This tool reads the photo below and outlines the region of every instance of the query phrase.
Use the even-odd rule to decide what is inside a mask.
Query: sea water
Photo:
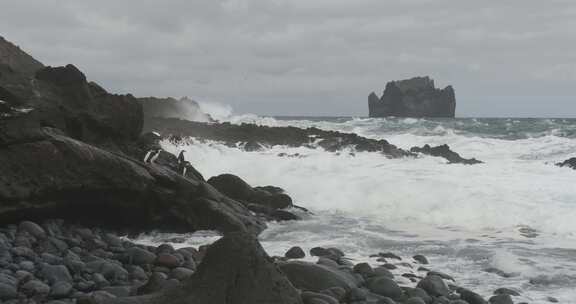
[[[348,132],[375,139],[384,139],[406,150],[413,146],[446,144],[466,158],[474,157],[485,162],[477,165],[447,164],[443,158],[424,156],[417,158],[389,159],[378,153],[357,152],[351,147],[337,154],[318,149],[276,146],[255,152],[246,152],[217,143],[192,141],[180,147],[163,141],[164,148],[176,154],[181,149],[186,149],[188,159],[206,178],[224,173],[236,174],[254,186],[273,185],[282,187],[291,195],[296,204],[310,209],[313,214],[300,221],[269,224],[269,228],[260,235],[261,242],[270,255],[281,255],[292,246],[300,246],[307,250],[315,246],[338,247],[356,262],[379,264],[368,256],[380,252],[393,252],[407,259],[416,254],[424,254],[430,261],[428,268],[441,271],[453,276],[459,286],[467,287],[488,297],[499,287],[514,288],[522,293],[514,302],[548,303],[547,297],[552,296],[564,303],[576,303],[576,170],[554,166],[557,162],[576,156],[576,120],[566,119],[465,118],[448,119],[318,117],[261,117],[254,115],[227,115],[218,118],[235,123],[255,123],[260,125],[310,127]],[[195,245],[212,242],[219,237],[212,232],[189,235],[186,243],[176,246]],[[398,274],[417,271],[406,266],[394,271]],[[290,155],[298,153],[299,157],[279,157],[280,152]],[[155,242],[145,238],[141,242]]]

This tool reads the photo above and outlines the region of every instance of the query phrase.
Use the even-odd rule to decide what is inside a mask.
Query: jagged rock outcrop
[[[144,131],[157,131],[163,134],[184,137],[189,136],[200,139],[221,141],[231,146],[235,146],[239,143],[257,143],[264,146],[284,145],[293,147],[302,146],[307,146],[314,148],[318,146],[328,151],[336,152],[348,147],[352,147],[361,152],[379,152],[390,158],[397,158],[415,155],[410,152],[399,148],[383,140],[369,139],[353,133],[345,133],[334,131],[322,130],[314,127],[305,129],[294,127],[271,127],[252,124],[211,123],[211,124],[174,119],[155,118],[147,120],[144,127]]]
[[[417,77],[405,80],[388,82],[382,97],[379,98],[373,91],[368,97],[369,117],[385,117],[389,116],[402,117],[455,117],[455,112],[456,102],[454,90],[451,86],[441,89],[435,88],[434,80],[426,76],[427,77]]]
[[[47,126],[60,129],[69,136],[82,141],[99,144],[137,139],[142,130],[143,122],[142,106],[133,95],[119,95],[111,94],[93,82],[88,82],[85,75],[73,65],[67,65],[63,67],[46,67],[19,49],[2,39],[0,45],[0,98],[3,102],[0,108],[0,128],[13,128],[18,129],[35,128]]]
[[[41,69],[45,66],[22,50],[17,46],[6,40],[0,35],[0,65],[4,65],[9,67],[10,69],[19,71],[27,75],[33,75],[37,70]]]
[[[223,195],[202,180],[185,177],[159,164],[145,164],[119,153],[115,153],[69,138],[55,129],[45,128],[6,137],[11,141],[4,141],[0,156],[0,225],[26,219],[61,218],[134,231],[143,231],[155,229],[186,232],[202,229],[215,229],[224,232],[239,231],[258,233],[266,226],[241,204]]]
[[[174,118],[193,121],[208,122],[213,121],[209,114],[204,113],[197,102],[187,97],[184,97],[180,99],[170,98],[143,97],[137,99],[143,104],[144,115],[145,119],[151,117]]]
[[[568,159],[562,162],[556,163],[556,166],[563,167],[567,167],[576,170],[576,157],[574,157],[569,159]]]
[[[449,164],[457,164],[455,163],[471,165],[483,163],[483,162],[474,158],[467,159],[462,157],[457,153],[451,150],[449,146],[445,144],[433,147],[427,144],[421,147],[412,147],[409,151],[416,153],[420,153],[432,156],[445,158]]]

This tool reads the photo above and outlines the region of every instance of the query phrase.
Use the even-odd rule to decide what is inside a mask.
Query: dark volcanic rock
[[[289,211],[281,210],[293,206],[291,197],[283,192],[274,191],[270,192],[265,187],[257,187],[253,188],[239,177],[231,174],[223,174],[209,179],[208,183],[225,195],[242,203],[249,209],[254,212],[265,215],[270,220],[286,221],[287,220],[296,220],[300,218]]]
[[[357,279],[351,272],[347,272],[328,266],[299,261],[279,263],[280,270],[287,276],[294,286],[300,289],[317,292],[333,287],[340,287],[349,290],[359,285],[359,281]]]
[[[300,259],[305,257],[305,253],[301,247],[296,246],[291,248],[285,253],[285,257],[291,259]]]
[[[355,147],[356,151],[367,152],[380,152],[388,157],[395,158],[409,156],[415,156],[410,152],[403,150],[383,140],[367,139],[356,134],[322,130],[317,128],[277,127],[260,126],[253,124],[244,124],[238,125],[227,123],[217,123],[209,124],[175,119],[155,118],[146,120],[144,128],[145,131],[156,131],[180,137],[188,136],[205,140],[214,140],[223,142],[230,146],[235,147],[238,142],[256,142],[267,146],[284,145],[293,147],[304,146],[313,148],[320,147],[333,153],[348,147]]]
[[[483,163],[475,158],[467,159],[463,158],[457,153],[451,150],[449,146],[445,144],[440,146],[432,147],[426,144],[422,147],[412,147],[409,151],[416,153],[420,153],[437,157],[442,157],[446,159],[450,164],[457,163],[470,165],[474,164]]]
[[[373,92],[368,96],[369,113],[369,117],[384,117],[388,116],[405,117],[454,117],[456,104],[454,89],[450,86],[443,89],[439,89],[435,88],[434,81],[428,77],[416,77],[411,79],[398,81],[393,81],[388,83],[381,99]]]
[[[567,167],[576,170],[576,157],[575,157],[556,164],[556,166],[563,167]]]
[[[195,274],[187,280],[182,288],[169,290],[159,295],[114,301],[109,303],[134,303],[177,304],[192,303],[215,304],[265,304],[269,303],[288,304],[298,304],[302,303],[298,292],[271,261],[254,236],[243,233],[230,233],[209,247],[206,255]]]
[[[123,141],[136,139],[142,131],[143,121],[142,106],[132,95],[112,95],[96,84],[87,81],[86,76],[72,64],[61,67],[46,67],[13,45],[0,38],[0,98],[3,102],[0,108],[0,118],[6,118],[0,120],[0,129],[17,130],[43,127],[47,126],[57,128],[73,138],[104,146],[121,145]],[[0,146],[8,139],[0,138]]]
[[[187,178],[161,166],[147,165],[119,154],[112,153],[66,137],[49,127],[37,131],[10,137],[12,141],[4,142],[4,148],[0,150],[0,202],[0,223],[39,218],[62,218],[122,228],[147,229],[166,229],[181,231],[191,231],[199,229],[217,229],[221,231],[248,231],[257,232],[263,230],[263,224],[243,206],[219,193],[208,184]]]
[[[23,51],[17,46],[6,40],[0,36],[0,64],[5,65],[9,67],[13,70],[23,71],[21,72],[28,75],[33,75],[36,71],[43,68],[43,64],[36,60],[34,58]]]
[[[432,275],[428,275],[418,283],[417,287],[422,289],[432,296],[447,296],[450,292],[450,291],[447,285],[444,281],[440,276]]]
[[[403,292],[396,282],[386,277],[376,277],[369,280],[367,286],[370,291],[379,295],[391,298],[396,299],[401,297]]]

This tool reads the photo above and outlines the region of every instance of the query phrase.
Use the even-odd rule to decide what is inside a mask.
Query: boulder
[[[279,268],[288,278],[296,288],[309,291],[318,292],[333,287],[340,287],[348,291],[353,288],[358,287],[360,283],[354,275],[346,270],[341,270],[328,266],[299,261],[292,261],[290,262],[283,262],[279,263]]]
[[[446,296],[450,294],[450,291],[447,285],[441,277],[436,275],[428,275],[418,283],[417,287],[422,289],[432,296],[437,297],[442,296]]]
[[[239,203],[223,195],[204,182],[191,180],[161,166],[147,165],[118,153],[113,153],[69,138],[51,127],[8,134],[0,132],[0,145],[5,146],[0,151],[0,201],[9,203],[0,205],[0,224],[24,219],[45,218],[62,218],[94,225],[137,230],[167,229],[181,232],[205,229],[216,229],[223,232],[234,231],[248,231],[258,234],[265,225]],[[2,142],[2,138],[10,140]]]
[[[403,293],[402,289],[398,285],[395,281],[386,277],[376,277],[371,279],[367,282],[367,286],[370,291],[376,294],[394,299],[397,299],[401,297]]]
[[[247,183],[239,177],[231,174],[223,174],[218,176],[212,177],[207,182],[229,197],[247,203],[261,205],[274,209],[284,209],[292,206],[292,202],[291,197],[283,193],[271,193],[261,188],[253,188]]]
[[[300,259],[305,257],[305,253],[302,249],[301,247],[295,246],[291,248],[285,253],[285,257],[289,259]]]
[[[51,284],[58,282],[72,282],[72,277],[69,272],[66,266],[62,265],[55,265],[43,264],[41,267],[40,272],[43,278],[44,278]]]
[[[417,77],[405,80],[388,82],[382,97],[379,98],[373,91],[368,97],[369,117],[385,117],[389,116],[402,117],[455,117],[455,112],[456,102],[454,90],[451,86],[441,89],[436,88],[433,80],[427,77]]]
[[[206,255],[195,274],[186,281],[182,287],[170,288],[161,293],[138,297],[119,299],[107,303],[136,304],[152,303],[157,304],[187,304],[191,303],[206,304],[266,304],[270,303],[285,304],[302,304],[299,292],[295,289],[287,278],[274,264],[253,235],[243,232],[234,232],[227,234],[208,248]]]
[[[413,256],[413,259],[419,263],[424,265],[429,264],[428,259],[423,255],[417,255]]]
[[[26,295],[30,297],[35,296],[41,295],[45,296],[49,294],[50,292],[50,287],[41,281],[37,280],[30,280],[24,284],[20,287],[21,291]]]

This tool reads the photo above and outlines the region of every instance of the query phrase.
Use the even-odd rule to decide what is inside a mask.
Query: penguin
[[[183,164],[185,162],[185,158],[184,153],[186,152],[185,150],[181,150],[181,151],[178,156],[178,162],[179,164]]]
[[[151,155],[154,151],[155,150],[149,150],[146,154],[143,160],[146,163],[148,163],[149,159]]]
[[[150,163],[154,163],[159,156],[161,152],[161,149],[159,149],[155,151],[151,156],[149,161]]]

